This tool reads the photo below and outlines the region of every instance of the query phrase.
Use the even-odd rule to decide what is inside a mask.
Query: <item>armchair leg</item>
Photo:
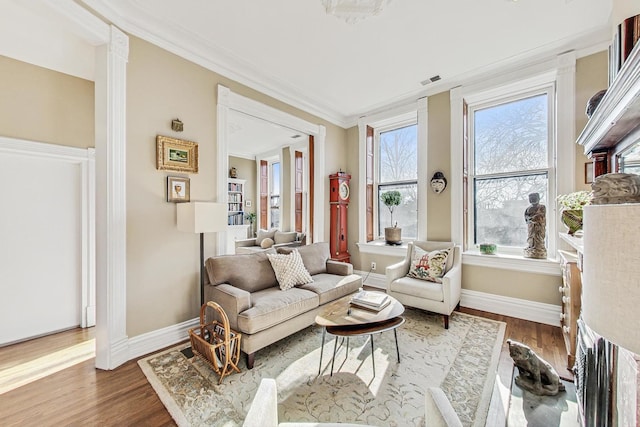
[[[449,315],[444,315],[444,327],[445,329],[449,329]]]
[[[253,369],[255,360],[255,351],[254,353],[246,354],[246,359],[247,369]]]

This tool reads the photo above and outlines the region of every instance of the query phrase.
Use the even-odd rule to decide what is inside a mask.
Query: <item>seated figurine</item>
[[[515,380],[516,384],[521,388],[537,395],[543,395],[554,396],[560,391],[564,391],[565,387],[561,382],[558,374],[552,366],[546,361],[541,358],[529,347],[522,343],[508,339],[507,342],[509,346],[510,355],[518,369],[519,375]]]

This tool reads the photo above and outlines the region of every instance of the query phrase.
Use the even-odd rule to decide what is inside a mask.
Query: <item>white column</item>
[[[102,369],[113,369],[128,360],[128,338],[126,334],[126,65],[128,60],[129,46],[128,37],[114,26],[110,26],[110,38],[108,43],[97,48],[96,53],[95,107],[96,121],[96,243],[97,247],[96,278],[97,288],[96,367]]]

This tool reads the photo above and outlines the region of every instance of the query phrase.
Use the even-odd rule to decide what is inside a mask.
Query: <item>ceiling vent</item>
[[[440,75],[434,75],[428,79],[421,82],[420,81],[421,85],[425,86],[428,84],[441,80],[441,79]]]
[[[292,139],[296,139],[301,137],[301,135],[299,134],[298,134],[291,136]]]

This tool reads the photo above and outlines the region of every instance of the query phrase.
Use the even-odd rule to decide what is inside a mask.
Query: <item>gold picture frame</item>
[[[190,202],[190,178],[167,176],[167,202],[181,203],[182,202]]]
[[[194,142],[158,135],[156,140],[157,170],[166,170],[190,173],[198,173],[198,144]]]

